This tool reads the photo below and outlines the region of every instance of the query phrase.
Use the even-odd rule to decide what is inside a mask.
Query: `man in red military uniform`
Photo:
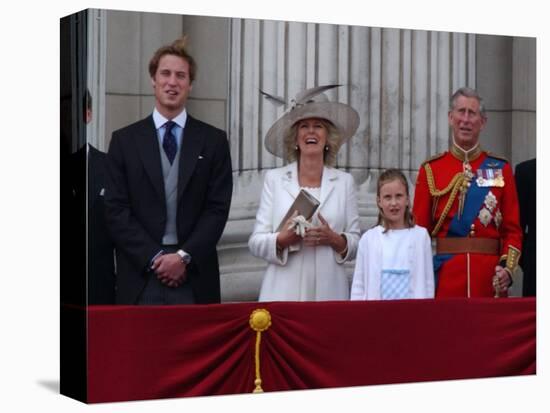
[[[420,168],[416,184],[413,211],[418,225],[426,227],[436,241],[436,254],[434,258],[434,272],[436,276],[436,297],[481,297],[506,296],[521,252],[522,238],[516,189],[512,169],[506,160],[482,150],[479,144],[479,135],[487,120],[482,100],[475,90],[461,87],[451,98],[451,106],[448,117],[453,134],[453,142],[450,150],[425,161]]]

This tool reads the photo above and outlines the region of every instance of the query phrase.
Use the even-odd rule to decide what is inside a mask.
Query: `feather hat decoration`
[[[298,93],[295,98],[290,101],[289,108],[271,127],[268,131],[265,137],[265,146],[268,151],[278,157],[287,158],[284,147],[284,138],[288,133],[291,127],[299,121],[304,119],[313,118],[325,119],[334,125],[338,132],[339,143],[338,147],[354,135],[359,125],[359,116],[356,110],[349,105],[337,102],[330,102],[328,98],[323,92],[340,86],[339,84],[333,84],[310,88]],[[286,103],[284,99],[278,96],[271,95],[265,92],[260,90],[260,93],[271,102],[278,106],[284,105]]]

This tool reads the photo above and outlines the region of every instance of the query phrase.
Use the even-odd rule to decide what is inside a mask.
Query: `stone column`
[[[162,45],[170,43],[183,33],[183,17],[179,15],[108,10],[105,14],[106,35],[105,68],[105,111],[103,144],[98,145],[106,151],[113,131],[130,124],[150,114],[154,106],[154,97],[150,77],[148,73],[148,62],[155,50]]]
[[[536,157],[537,152],[536,139],[536,38],[529,38],[520,37],[513,39],[513,82],[512,107],[513,109],[512,120],[511,153],[511,160],[514,165],[522,161]]]
[[[520,162],[536,156],[536,39],[532,38],[500,36],[479,35],[476,70],[478,74],[478,90],[485,100],[488,116],[488,123],[482,134],[483,145],[488,149],[509,159],[513,166]]]
[[[106,151],[104,136],[105,122],[105,86],[106,64],[105,65],[107,40],[106,31],[106,11],[98,9],[88,9],[88,46],[87,87],[92,97],[92,121],[86,126],[87,142],[91,144],[96,148],[102,151]]]

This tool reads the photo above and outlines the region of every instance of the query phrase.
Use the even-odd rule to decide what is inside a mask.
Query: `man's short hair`
[[[458,97],[462,96],[470,98],[474,98],[478,100],[479,104],[480,113],[482,117],[486,118],[486,111],[483,99],[476,90],[468,87],[461,87],[451,96],[450,101],[450,110],[452,111],[455,107],[456,101]]]
[[[195,60],[188,52],[186,48],[187,36],[176,39],[172,44],[160,47],[154,54],[149,63],[149,73],[152,79],[155,75],[161,58],[166,55],[173,55],[178,56],[188,62],[189,70],[190,84],[194,81],[196,73],[197,67]]]

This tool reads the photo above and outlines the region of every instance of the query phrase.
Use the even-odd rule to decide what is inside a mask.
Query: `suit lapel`
[[[281,177],[283,188],[295,199],[299,193],[300,189],[298,181],[298,176],[297,163],[292,163],[286,166]],[[338,175],[334,169],[325,166],[323,170],[323,174],[321,182],[321,191],[320,208],[332,193],[338,182]]]
[[[93,202],[101,190],[100,186],[100,182],[104,182],[103,175],[103,170],[99,168],[102,166],[99,161],[101,156],[100,152],[88,143],[89,147],[88,151],[89,150],[87,158],[88,164],[88,194],[89,202]]]
[[[325,166],[323,170],[323,174],[321,184],[321,196],[319,210],[330,196],[336,186],[338,182],[338,177],[335,170],[333,168],[329,168]]]
[[[286,166],[281,177],[283,187],[292,197],[294,199],[299,195],[300,189],[298,181],[298,176],[297,163],[294,162]]]
[[[204,145],[204,141],[205,137],[201,134],[200,124],[195,119],[188,115],[184,130],[180,155],[178,177],[178,204],[193,173]]]
[[[140,131],[136,136],[136,144],[146,172],[159,196],[163,200],[165,199],[164,182],[162,172],[162,168],[157,134],[152,116],[152,115],[143,120],[143,127],[137,129]]]

